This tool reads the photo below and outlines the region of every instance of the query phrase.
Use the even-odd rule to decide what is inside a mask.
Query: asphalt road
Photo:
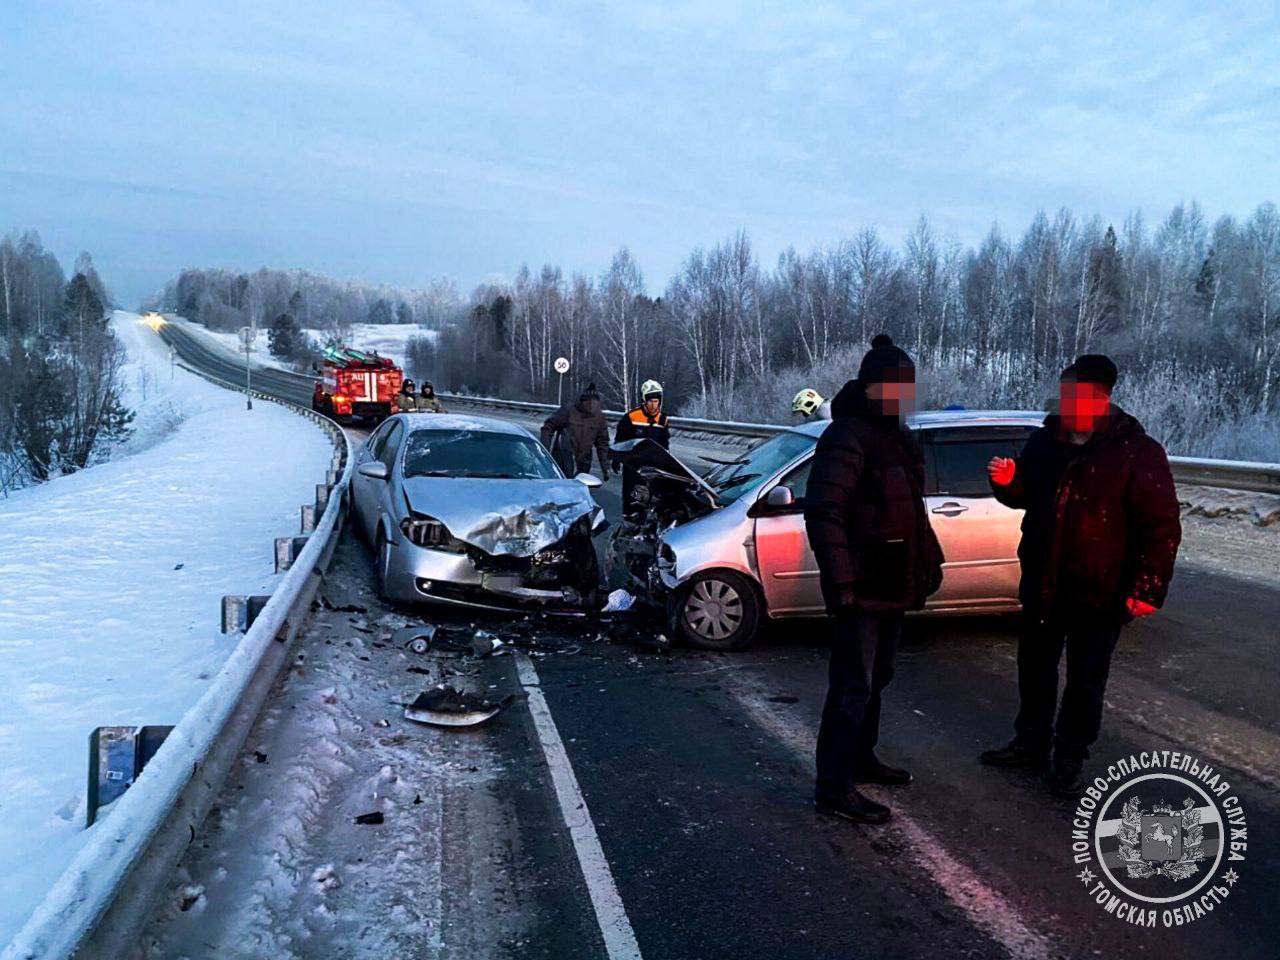
[[[915,772],[911,787],[877,792],[896,812],[889,826],[862,828],[821,818],[810,808],[813,740],[825,685],[827,630],[823,623],[775,624],[750,651],[725,655],[648,649],[654,627],[467,616],[440,610],[390,611],[373,600],[367,548],[347,538],[324,589],[331,605],[353,603],[362,613],[322,609],[219,805],[184,862],[182,882],[203,887],[201,910],[167,911],[148,932],[152,956],[368,956],[617,957],[677,958],[1014,957],[1276,957],[1273,910],[1280,901],[1280,712],[1277,658],[1280,588],[1181,564],[1165,611],[1126,629],[1117,654],[1094,769],[1142,750],[1186,750],[1221,771],[1248,813],[1247,856],[1227,900],[1205,918],[1167,929],[1138,927],[1104,911],[1078,878],[1071,848],[1073,803],[1049,798],[1034,777],[979,767],[977,752],[1007,739],[1015,706],[1013,625],[1006,619],[913,621],[885,705],[881,755]],[[454,680],[479,693],[519,697],[491,725],[467,734],[408,725],[390,701],[440,674],[384,640],[388,629],[421,617],[441,625],[493,631],[530,656],[502,655],[469,663]],[[391,803],[384,826],[354,827],[346,816],[379,799],[375,785],[385,767],[426,803]],[[312,877],[327,866],[347,879],[329,894]],[[297,839],[280,848],[280,824],[299,824]],[[607,510],[617,511],[614,483],[601,492]],[[579,793],[565,793],[566,764]],[[563,753],[548,741],[548,716]]]

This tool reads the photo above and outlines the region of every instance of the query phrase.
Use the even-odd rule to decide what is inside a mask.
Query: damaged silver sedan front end
[[[375,550],[375,575],[381,596],[404,603],[425,601],[503,610],[535,608],[559,612],[579,612],[596,607],[601,583],[592,537],[605,527],[604,514],[589,492],[599,481],[587,475],[566,479],[537,440],[520,426],[484,416],[400,415],[387,420],[358,452],[353,490],[355,520]]]

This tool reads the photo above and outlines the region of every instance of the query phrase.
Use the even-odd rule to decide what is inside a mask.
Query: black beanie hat
[[[599,399],[599,393],[594,383],[592,381],[584,390],[580,396],[580,401],[596,400]]]
[[[889,379],[903,379],[894,377],[886,377],[886,373],[893,371],[910,371],[909,381],[915,380],[915,366],[910,356],[893,342],[889,335],[882,333],[873,338],[870,349],[863,358],[858,373],[858,380],[865,384],[883,382]]]
[[[1060,380],[1069,380],[1079,383],[1089,383],[1103,386],[1109,392],[1113,389],[1118,379],[1118,370],[1114,362],[1107,356],[1100,354],[1086,354],[1079,357],[1061,372]]]

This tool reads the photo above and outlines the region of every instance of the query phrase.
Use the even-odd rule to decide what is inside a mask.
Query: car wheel
[[[374,559],[375,569],[375,583],[377,596],[381,600],[388,600],[386,589],[386,582],[390,564],[391,554],[391,547],[380,527],[377,534]]]
[[[695,576],[680,593],[675,613],[680,634],[690,644],[700,648],[720,651],[739,650],[749,646],[759,628],[760,602],[754,586],[744,577],[731,571],[709,571]]]

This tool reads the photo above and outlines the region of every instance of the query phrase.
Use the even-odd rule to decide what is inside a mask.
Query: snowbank
[[[170,365],[165,344],[134,315],[118,311],[113,322],[131,357],[125,378],[128,404],[138,410],[136,435],[113,461],[0,500],[0,688],[0,767],[7,781],[0,822],[0,944],[7,942],[90,834],[83,828],[89,731],[106,724],[173,724],[197,700],[237,642],[218,633],[219,598],[226,593],[270,593],[273,586],[272,538],[297,531],[299,505],[309,499],[330,463],[332,448],[320,430],[267,402],[245,411],[243,399]]]

